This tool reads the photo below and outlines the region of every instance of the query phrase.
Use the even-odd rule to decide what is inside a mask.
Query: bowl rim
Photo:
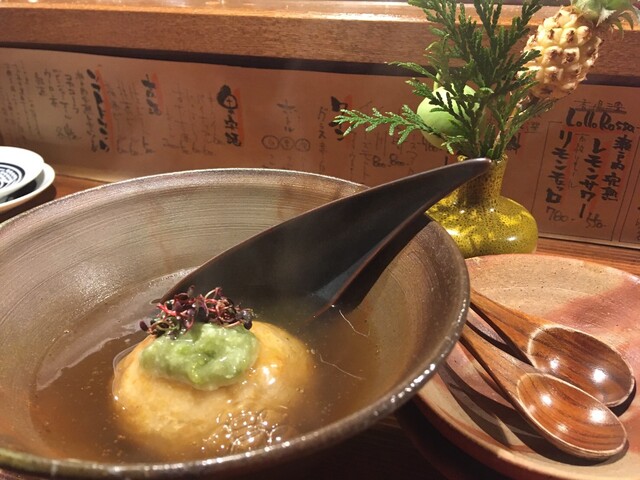
[[[426,227],[435,229],[438,236],[453,252],[453,257],[460,275],[460,298],[451,300],[457,304],[456,318],[451,321],[449,334],[442,338],[436,351],[439,356],[427,365],[422,364],[409,371],[403,380],[373,403],[360,410],[311,432],[296,437],[290,441],[248,452],[201,460],[159,463],[127,463],[121,464],[80,460],[71,458],[53,459],[0,447],[0,466],[16,471],[40,475],[91,478],[122,477],[133,478],[166,478],[180,475],[223,474],[231,475],[244,470],[243,465],[249,458],[256,467],[266,467],[311,454],[336,444],[365,430],[406,403],[435,373],[438,366],[442,364],[458,340],[469,308],[469,278],[464,259],[446,230],[434,221],[430,221]],[[156,188],[170,189],[178,184],[183,185],[185,179],[193,180],[189,185],[210,183],[210,175],[237,175],[248,176],[267,184],[269,178],[315,177],[325,182],[353,188],[354,193],[369,187],[352,181],[321,174],[294,170],[259,168],[207,168],[143,176],[97,186],[56,199],[28,210],[0,224],[0,234],[7,234],[21,226],[25,222],[38,221],[39,217],[50,218],[55,215],[69,216],[76,204],[96,206],[112,202],[115,195],[145,189],[151,181]]]

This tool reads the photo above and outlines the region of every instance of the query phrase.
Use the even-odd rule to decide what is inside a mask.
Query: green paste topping
[[[140,358],[141,366],[149,372],[158,376],[183,382],[201,390],[213,390],[219,387],[235,383],[254,363],[258,354],[259,342],[255,335],[241,325],[226,327],[210,323],[195,323],[189,330],[175,337],[167,335],[159,336],[142,351]]]

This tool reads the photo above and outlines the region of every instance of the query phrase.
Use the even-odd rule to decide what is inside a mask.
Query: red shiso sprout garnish
[[[145,321],[140,321],[140,328],[149,334],[157,337],[166,334],[174,337],[179,334],[189,331],[196,322],[216,324],[225,327],[231,327],[242,324],[247,330],[251,328],[253,320],[256,316],[251,308],[241,308],[222,294],[222,289],[218,287],[212,290],[205,295],[200,294],[194,297],[194,287],[190,287],[186,293],[175,294],[174,298],[162,303],[158,303],[157,308],[161,311],[150,322],[148,326]]]

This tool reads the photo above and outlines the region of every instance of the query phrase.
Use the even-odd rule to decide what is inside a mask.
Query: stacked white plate
[[[7,146],[0,146],[0,213],[9,210],[31,199],[46,189],[54,181],[55,173],[52,167],[45,163],[42,157],[36,153],[26,149]]]

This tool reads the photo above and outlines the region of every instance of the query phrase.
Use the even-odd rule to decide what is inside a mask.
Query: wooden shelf
[[[361,1],[263,1],[254,3],[238,1],[123,1],[70,2],[21,0],[6,0],[0,3],[0,46],[35,48],[67,49],[123,55],[165,52],[171,58],[180,59],[180,53],[226,55],[246,57],[347,62],[378,64],[399,60],[421,62],[423,50],[433,39],[422,11],[403,2]],[[639,77],[639,64],[630,60],[640,57],[640,30],[611,35],[604,48],[592,74],[619,77]],[[519,10],[519,6],[504,6],[503,22],[508,22]],[[556,11],[557,7],[544,7],[535,18],[534,25]]]

